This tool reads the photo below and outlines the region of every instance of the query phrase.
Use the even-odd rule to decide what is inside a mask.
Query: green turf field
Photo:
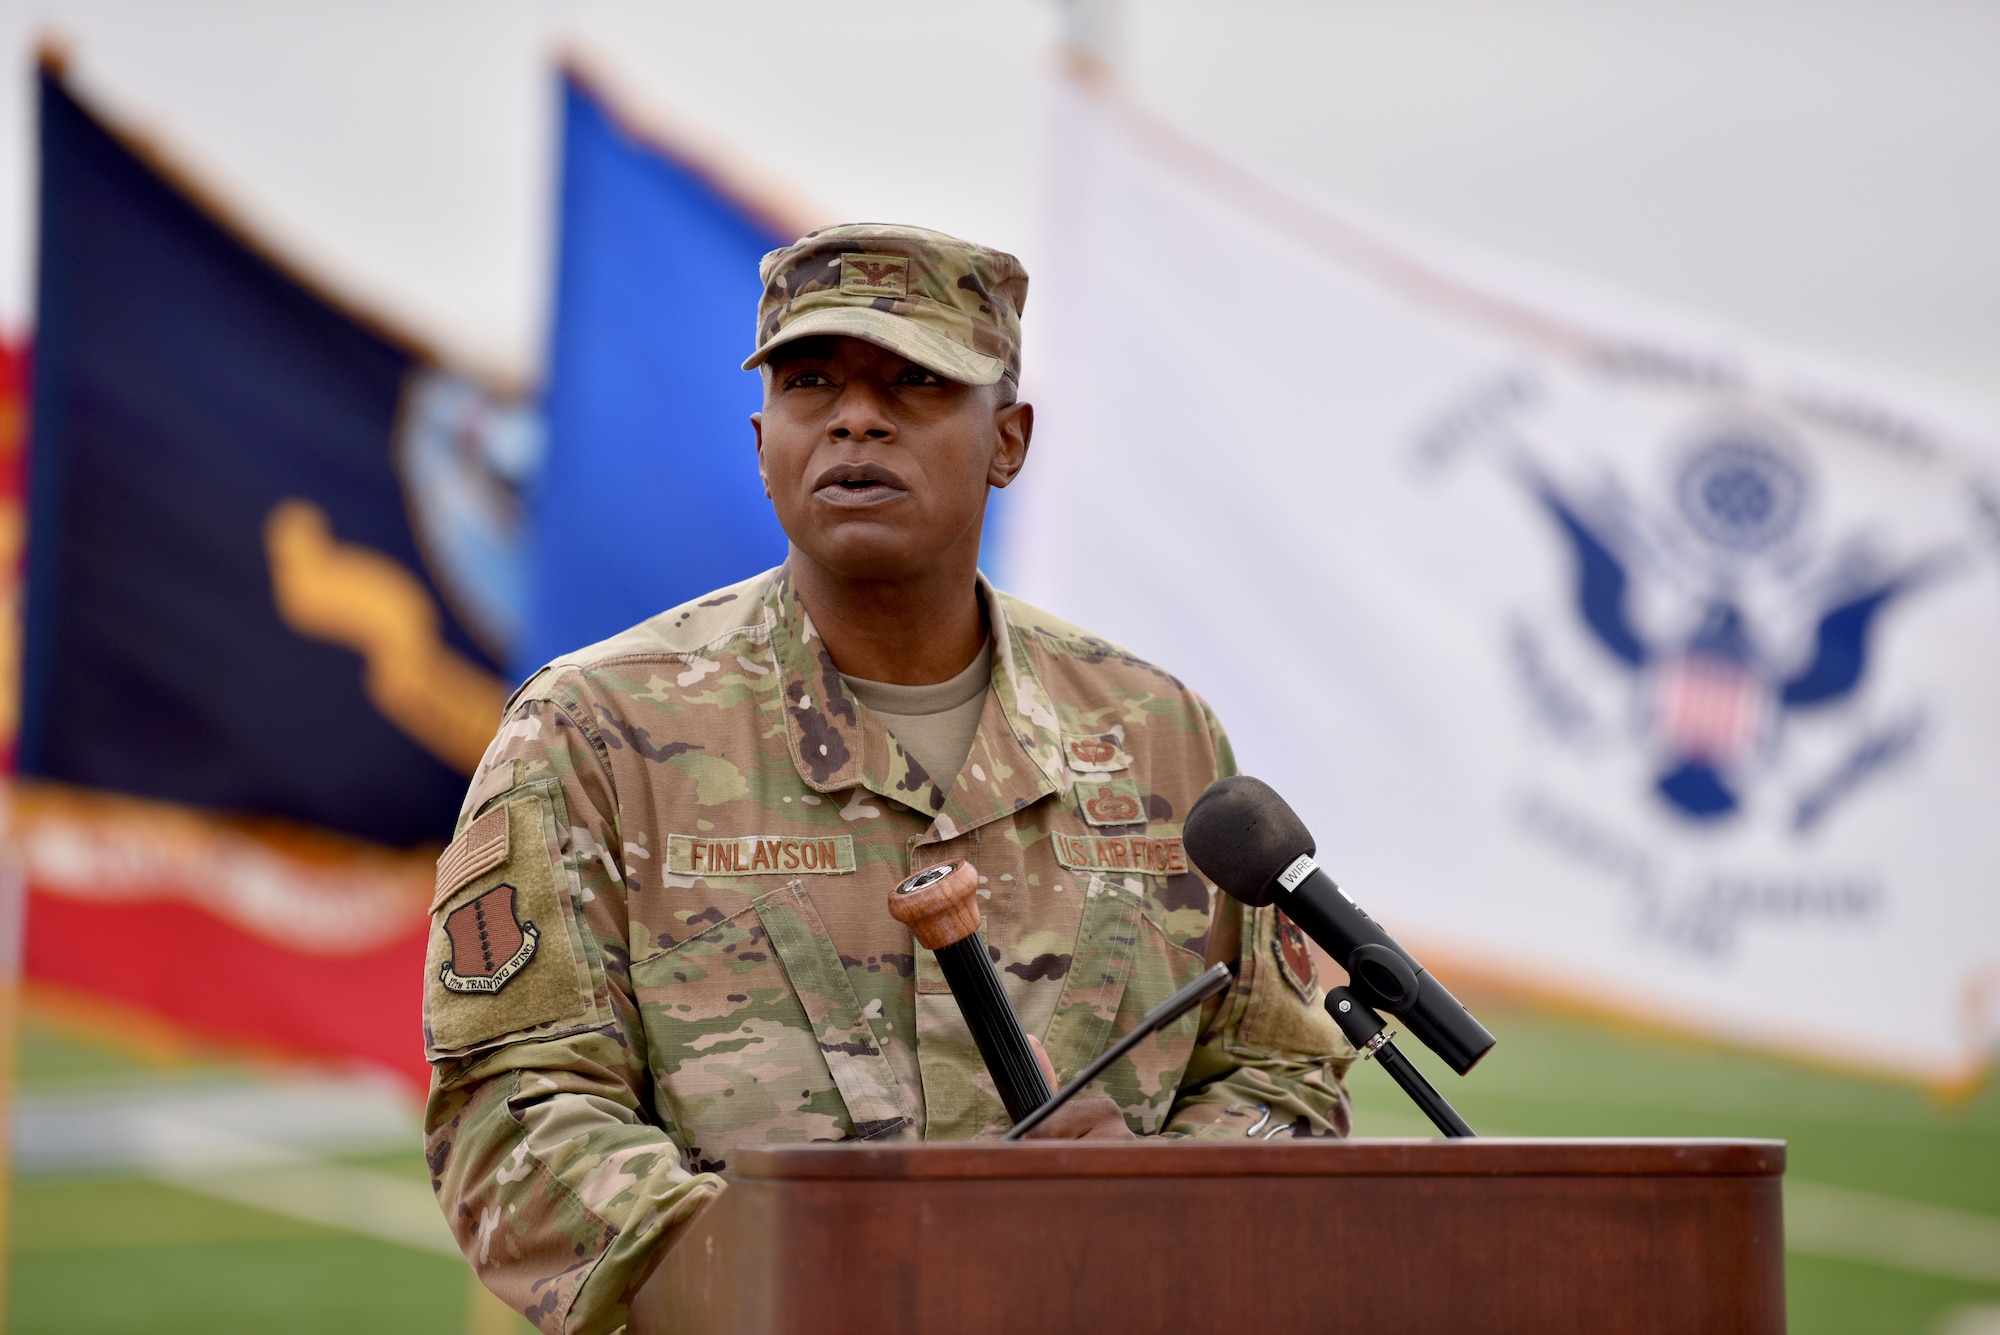
[[[1791,1329],[1801,1335],[1993,1335],[2000,1330],[2000,1099],[1991,1085],[1964,1107],[1946,1108],[1919,1091],[1513,1010],[1483,1007],[1480,1012],[1502,1043],[1470,1078],[1451,1078],[1424,1054],[1416,1058],[1477,1129],[1489,1134],[1767,1136],[1791,1142],[1787,1232],[1813,1249],[1788,1258]],[[38,1172],[21,1173],[14,1183],[7,1329],[61,1335],[107,1332],[468,1332],[489,1335],[528,1329],[469,1299],[465,1266],[451,1255],[240,1204],[140,1173]],[[256,1081],[255,1073],[221,1066],[151,1065],[30,1023],[22,1044],[22,1093],[28,1097],[129,1089],[136,1082],[169,1092],[206,1081]],[[1428,1127],[1381,1072],[1368,1065],[1353,1078],[1361,1135],[1428,1134]],[[329,1156],[328,1164],[423,1183],[424,1168],[413,1144],[407,1149]]]
[[[12,1234],[6,1306],[8,1332],[95,1335],[138,1331],[211,1335],[228,1332],[416,1334],[516,1335],[531,1329],[483,1295],[473,1296],[464,1262],[452,1256],[221,1199],[153,1177],[126,1172],[20,1172],[12,1183]],[[165,1094],[232,1081],[256,1084],[258,1071],[216,1064],[145,1062],[111,1047],[58,1034],[30,1020],[22,1035],[20,1093],[25,1097],[131,1094],[136,1088]],[[404,1150],[327,1156],[333,1172],[348,1167],[401,1177],[428,1194],[426,1170],[415,1142]]]

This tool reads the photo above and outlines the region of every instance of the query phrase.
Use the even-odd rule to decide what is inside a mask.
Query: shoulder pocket
[[[1233,1053],[1246,1056],[1293,1055],[1322,1060],[1351,1056],[1353,1051],[1321,1004],[1323,993],[1312,973],[1311,957],[1297,928],[1281,920],[1278,910],[1268,905],[1249,914],[1240,957],[1241,989],[1245,997],[1235,1032],[1226,1044]]]
[[[577,917],[574,878],[562,859],[555,785],[538,785],[509,794],[465,827],[440,859],[437,893],[432,904],[426,963],[424,1016],[426,1055],[433,1060],[454,1057],[477,1048],[596,1025],[604,1020],[598,964]]]

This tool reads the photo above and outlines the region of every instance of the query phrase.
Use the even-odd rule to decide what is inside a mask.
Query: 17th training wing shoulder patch
[[[458,1055],[479,1047],[536,1036],[594,1021],[598,1007],[595,971],[585,947],[556,838],[550,797],[529,792],[502,802],[469,824],[441,857],[426,960],[425,1018],[427,1054],[434,1059]]]
[[[533,921],[522,921],[518,911],[519,890],[504,882],[451,912],[445,919],[444,933],[449,945],[449,961],[440,969],[439,980],[447,990],[464,993],[497,993],[530,962],[539,944],[539,930]]]

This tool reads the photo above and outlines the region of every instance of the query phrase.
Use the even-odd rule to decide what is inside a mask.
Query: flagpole
[[[17,1083],[17,1063],[20,1016],[20,970],[25,921],[25,877],[21,857],[13,836],[13,783],[0,780],[0,1332],[6,1329],[11,1272],[12,1202],[12,1136]]]
[[[26,347],[0,345],[0,1332],[6,1329],[12,1265],[12,1138],[16,1098],[20,1016],[20,980],[25,930],[26,890],[25,860],[15,831],[15,746],[18,731],[26,469],[28,388]],[[46,66],[59,67],[62,56],[53,46],[45,45],[40,56]]]

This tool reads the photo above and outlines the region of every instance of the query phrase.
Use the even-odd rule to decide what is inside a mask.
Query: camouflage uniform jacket
[[[938,862],[969,857],[981,874],[985,932],[1017,1012],[1065,1080],[1211,959],[1238,964],[1235,988],[1123,1059],[1101,1082],[1135,1132],[1198,1136],[1344,1135],[1346,1048],[1324,1011],[1296,928],[1220,895],[1185,862],[1179,819],[1212,779],[1234,770],[1228,743],[1203,701],[1171,676],[981,583],[995,645],[993,679],[969,758],[954,784],[928,776],[846,690],[781,568],[665,614],[541,671],[518,692],[484,761],[440,870],[426,982],[425,1041],[435,1071],[425,1127],[433,1184],[463,1251],[487,1284],[546,1331],[615,1331],[657,1248],[711,1199],[736,1146],[774,1141],[956,1139],[1002,1130],[1008,1121],[933,956],[919,949],[897,969],[838,956],[815,908],[834,893],[881,903],[906,874]],[[886,1056],[883,987],[911,988],[924,1108],[906,1109]]]

